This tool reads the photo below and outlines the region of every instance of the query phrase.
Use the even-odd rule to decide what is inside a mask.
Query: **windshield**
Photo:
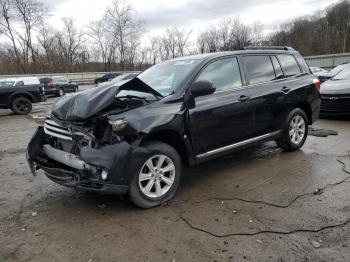
[[[138,78],[158,92],[164,96],[168,96],[178,89],[181,83],[185,78],[191,71],[201,60],[177,60],[175,61],[169,61],[162,63],[156,65],[147,70],[139,75],[138,74]]]
[[[332,74],[337,74],[344,69],[350,65],[348,64],[341,64],[343,65],[339,65],[331,70],[331,71],[328,72]]]
[[[336,75],[333,79],[334,80],[350,80],[350,68],[346,69],[345,69]]]
[[[0,87],[6,87],[13,86],[15,82],[16,81],[0,81]]]

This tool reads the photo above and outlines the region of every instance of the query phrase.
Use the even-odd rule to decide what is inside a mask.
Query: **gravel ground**
[[[75,191],[52,183],[41,172],[35,177],[31,175],[25,159],[26,146],[37,125],[35,117],[45,115],[45,111],[55,100],[51,97],[46,103],[36,104],[31,116],[17,116],[6,110],[0,111],[0,261],[176,261],[350,261],[350,158],[348,154],[350,147],[350,121],[321,119],[314,124],[315,128],[331,129],[337,131],[338,135],[323,137],[310,136],[301,151],[283,154],[273,141],[187,170],[176,198],[167,205],[149,210],[141,210],[132,205],[126,197],[101,195]]]

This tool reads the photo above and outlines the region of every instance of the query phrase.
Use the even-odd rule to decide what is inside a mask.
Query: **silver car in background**
[[[350,116],[350,68],[346,68],[338,73],[338,74],[329,80],[321,84],[321,88],[320,91],[322,100],[321,105],[321,116]]]

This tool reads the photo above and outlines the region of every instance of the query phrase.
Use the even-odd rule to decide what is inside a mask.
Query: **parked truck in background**
[[[32,103],[36,103],[41,102],[46,100],[46,98],[43,86],[40,83],[38,78],[34,77],[19,77],[15,78],[9,78],[0,80],[0,109],[11,109],[15,113],[21,115],[25,115],[30,113],[32,109]]]

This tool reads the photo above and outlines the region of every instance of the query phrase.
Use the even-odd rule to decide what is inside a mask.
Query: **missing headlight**
[[[123,129],[127,126],[127,121],[126,121],[123,119],[118,119],[116,120],[109,120],[109,123],[112,127],[113,131],[117,132]]]

